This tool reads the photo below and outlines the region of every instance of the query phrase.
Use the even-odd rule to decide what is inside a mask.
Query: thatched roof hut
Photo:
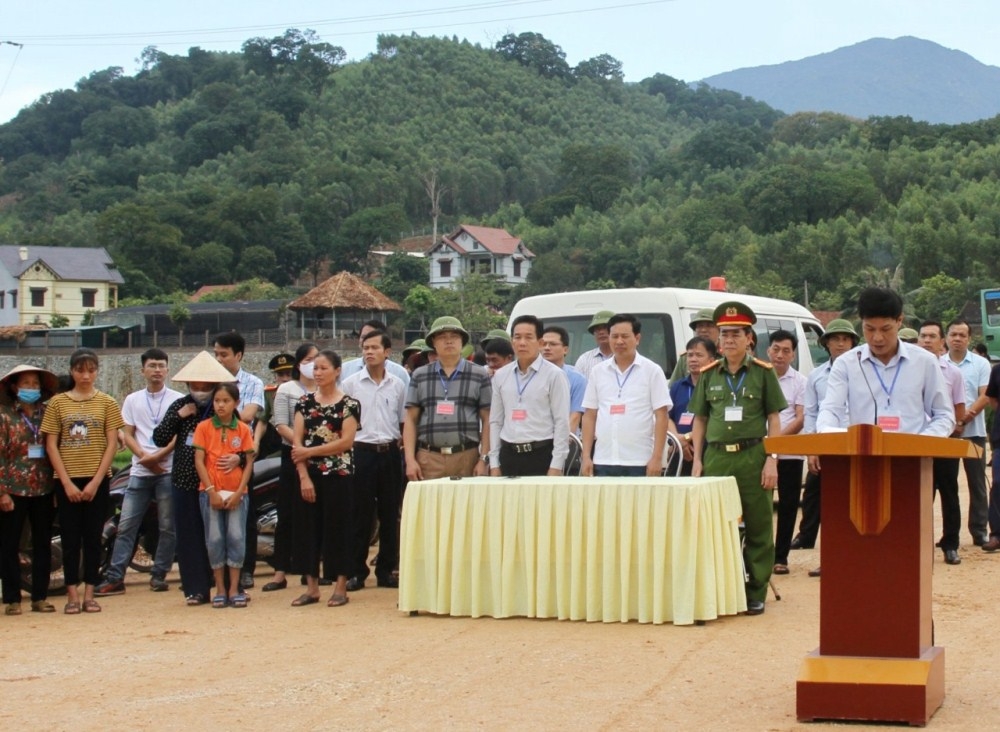
[[[324,281],[310,291],[288,304],[288,309],[300,313],[299,323],[304,335],[307,325],[307,314],[313,314],[309,327],[321,330],[328,326],[332,335],[336,335],[338,331],[347,329],[358,330],[359,324],[365,320],[378,318],[381,313],[402,311],[401,307],[394,301],[358,277],[345,270]]]

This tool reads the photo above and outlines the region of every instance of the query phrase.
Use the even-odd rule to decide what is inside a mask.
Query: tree
[[[916,315],[922,319],[937,319],[943,323],[947,323],[955,318],[966,304],[969,294],[961,281],[940,273],[922,280],[920,288],[914,292],[908,294],[906,298],[912,305]]]
[[[411,256],[404,252],[393,252],[383,263],[380,276],[375,284],[381,292],[398,302],[402,302],[415,287],[427,284],[429,277],[429,263],[426,258]]]
[[[265,278],[272,276],[277,269],[277,258],[273,251],[265,247],[257,245],[246,248],[243,252],[236,270],[236,278],[240,281],[256,277]]]
[[[576,77],[593,79],[601,81],[622,81],[624,77],[621,61],[607,54],[602,54],[578,63],[573,72]]]
[[[426,322],[428,317],[434,308],[436,300],[434,291],[425,285],[415,285],[406,296],[403,303],[405,310],[408,315],[419,317],[420,327],[421,331],[426,332],[427,328]]]
[[[364,209],[346,218],[343,222],[331,257],[330,272],[338,272],[342,270],[367,270],[366,259],[371,248],[380,242],[397,241],[400,233],[410,227],[405,212],[399,203]]]
[[[512,32],[502,37],[495,47],[503,58],[514,61],[534,70],[544,77],[559,79],[566,79],[570,74],[570,70],[561,47],[553,43],[540,34],[529,32],[525,32],[515,36]]]

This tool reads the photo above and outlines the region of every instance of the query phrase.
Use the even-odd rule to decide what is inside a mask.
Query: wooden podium
[[[845,432],[766,438],[767,452],[821,456],[822,574],[820,597],[820,647],[805,657],[797,682],[797,717],[801,722],[820,719],[891,721],[924,726],[944,700],[944,648],[933,645],[931,578],[934,548],[932,521],[933,493],[931,457],[958,458],[977,456],[974,446],[963,440],[884,432],[874,425],[854,425]]]

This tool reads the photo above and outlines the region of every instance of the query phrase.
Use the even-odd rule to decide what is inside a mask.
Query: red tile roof
[[[450,235],[442,236],[442,242],[446,244],[458,252],[463,254],[468,252],[456,240],[463,230],[491,253],[501,255],[512,255],[518,251],[518,247],[522,245],[525,256],[530,257],[535,255],[523,246],[521,239],[513,236],[503,229],[466,225],[462,225]]]

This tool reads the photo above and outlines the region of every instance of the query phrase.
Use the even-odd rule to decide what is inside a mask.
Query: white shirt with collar
[[[855,424],[876,424],[879,419],[899,417],[898,432],[948,437],[955,427],[954,409],[946,392],[945,384],[937,358],[920,347],[899,341],[897,352],[886,365],[872,355],[867,344],[859,346],[839,357],[833,364],[816,424],[817,432],[823,432]]]
[[[816,433],[816,423],[820,407],[826,393],[826,389],[833,363],[832,361],[828,361],[813,369],[807,378],[804,407],[804,422],[802,434]],[[847,423],[838,426],[846,429]]]
[[[954,361],[948,353],[948,358],[961,372],[963,377],[965,390],[965,404],[967,411],[979,397],[980,388],[988,387],[991,370],[991,364],[984,358],[969,350],[961,361]],[[965,438],[972,437],[986,437],[985,415],[982,410],[974,419],[967,424],[962,432],[961,436]]]
[[[265,407],[264,392],[264,385],[262,380],[241,367],[236,374],[234,378],[238,386],[240,398],[237,409],[241,412],[248,404],[256,404],[259,408],[257,418],[261,417]]]
[[[361,405],[361,414],[360,423],[355,438],[357,442],[380,444],[398,441],[401,437],[400,426],[405,418],[406,383],[386,370],[381,381],[377,384],[366,367],[362,369],[342,381],[342,390],[348,395],[358,400]]]
[[[595,451],[593,462],[598,465],[644,466],[652,458],[655,427],[655,409],[672,407],[667,379],[661,367],[651,360],[637,353],[633,364],[624,371],[619,369],[613,357],[593,368],[589,377],[583,407],[597,410]]]
[[[492,380],[492,397],[490,413],[490,467],[499,468],[501,441],[515,444],[548,440],[554,440],[550,468],[562,471],[569,451],[569,419],[570,403],[569,382],[561,368],[548,362],[539,354],[524,373],[520,372],[517,360],[498,369]]]
[[[802,406],[804,415],[807,378],[790,365],[784,375],[777,376],[779,384],[787,403],[786,408],[780,411],[779,415],[782,431],[796,418],[796,406]],[[801,460],[804,456],[798,455],[779,455],[778,459],[790,459]]]
[[[365,366],[363,358],[355,358],[343,363],[340,376],[341,385],[348,378],[364,370]],[[386,371],[402,381],[404,386],[408,386],[410,378],[409,374],[403,366],[391,360],[386,360],[385,365]]]

